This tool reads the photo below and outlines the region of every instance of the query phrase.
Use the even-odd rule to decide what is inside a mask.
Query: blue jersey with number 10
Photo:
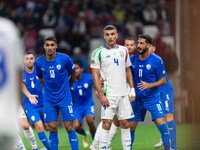
[[[75,66],[69,56],[61,53],[58,53],[57,51],[55,59],[50,61],[46,60],[45,55],[39,57],[36,61],[36,70],[38,77],[42,77],[44,80],[44,95],[45,101],[52,103],[57,103],[63,100],[67,100],[71,101],[72,99],[70,90],[69,79],[69,75],[75,71]]]
[[[139,83],[142,81],[149,83],[152,83],[157,81],[163,77],[167,76],[166,75],[166,73],[162,59],[157,55],[153,54],[149,54],[149,57],[144,60],[140,60],[139,58],[139,54],[136,54],[130,58],[131,60],[131,65],[132,63],[131,69],[133,76],[134,80],[134,84],[136,93],[136,98],[139,99],[151,99],[154,97],[159,97],[160,94],[159,93],[158,87],[151,88],[143,90],[139,90],[137,86],[138,86],[138,82]]]

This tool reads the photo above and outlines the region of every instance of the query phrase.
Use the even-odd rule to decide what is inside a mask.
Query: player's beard
[[[139,55],[141,55],[147,52],[145,51],[148,51],[148,48],[144,49],[143,48],[142,52],[139,52],[138,50]]]
[[[33,69],[33,66],[27,66],[28,69],[31,70]]]

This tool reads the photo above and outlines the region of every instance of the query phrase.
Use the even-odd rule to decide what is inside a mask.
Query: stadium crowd
[[[55,35],[58,40],[58,50],[68,54],[71,56],[76,55],[73,51],[77,48],[81,49],[80,53],[87,58],[90,50],[90,40],[96,38],[102,38],[102,33],[101,29],[108,24],[113,24],[118,28],[119,36],[117,43],[121,45],[126,37],[132,37],[136,40],[137,35],[141,34],[145,25],[154,25],[158,27],[159,31],[159,36],[171,35],[169,17],[169,13],[165,0],[114,0],[110,1],[98,0],[83,0],[85,1],[78,0],[68,1],[50,0],[17,0],[12,2],[0,1],[0,16],[8,18],[15,22],[19,29],[23,38],[25,50],[34,50],[38,56],[44,53],[43,48],[43,40],[48,34]],[[155,44],[158,50],[157,53],[163,58],[167,56],[163,52],[159,52],[159,49],[167,47],[166,43],[165,43],[159,39]]]

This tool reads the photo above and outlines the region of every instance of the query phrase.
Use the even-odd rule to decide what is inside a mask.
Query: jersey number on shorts
[[[6,66],[6,62],[5,58],[6,58],[4,53],[5,52],[0,49],[0,88],[4,85],[7,79],[7,73]]]

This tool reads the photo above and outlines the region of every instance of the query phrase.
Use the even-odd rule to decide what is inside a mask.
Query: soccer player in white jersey
[[[133,80],[132,75],[130,69],[130,61],[128,51],[125,47],[119,45],[115,43],[118,37],[118,33],[116,27],[112,25],[107,25],[103,30],[105,45],[98,48],[92,53],[91,62],[92,73],[95,86],[99,96],[102,106],[101,113],[102,125],[102,129],[99,141],[100,150],[103,149],[105,150],[109,148],[108,145],[108,135],[115,113],[120,121],[121,131],[121,137],[123,148],[123,150],[130,150],[131,141],[129,119],[134,116],[130,103],[131,100],[132,102],[135,98],[135,91],[133,85]],[[104,85],[103,90],[101,84],[100,75],[104,81]],[[128,94],[128,88],[127,84],[128,82],[131,89]],[[129,98],[128,95],[129,94]]]
[[[3,150],[14,150],[15,144],[15,140],[17,136],[17,111],[18,103],[20,100],[20,92],[21,94],[20,87],[20,80],[21,82],[20,76],[21,70],[23,63],[23,48],[20,40],[18,31],[15,25],[9,20],[2,17],[0,17],[0,149]]]

